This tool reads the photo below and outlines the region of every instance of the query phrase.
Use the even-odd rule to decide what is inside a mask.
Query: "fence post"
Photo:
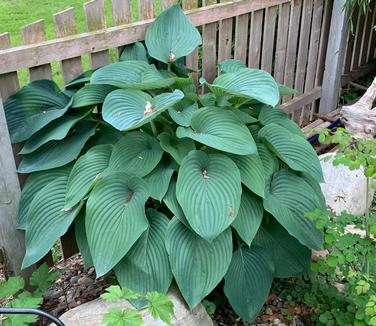
[[[347,15],[343,8],[345,0],[334,0],[330,30],[325,65],[322,88],[322,93],[319,111],[321,114],[325,114],[337,108],[337,107],[341,85],[341,78],[346,49],[346,43],[348,32],[348,22]]]
[[[23,257],[25,252],[24,236],[23,232],[16,230],[16,222],[18,211],[18,207],[20,195],[20,187],[18,178],[9,135],[2,101],[0,96],[0,248],[4,249],[7,268],[11,273],[19,274]]]

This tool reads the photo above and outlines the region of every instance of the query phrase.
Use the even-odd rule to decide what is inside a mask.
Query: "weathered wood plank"
[[[263,25],[264,15],[264,10],[259,10],[252,13],[251,18],[250,39],[249,44],[248,63],[248,67],[255,68],[260,68],[261,55],[262,43]]]
[[[25,26],[21,29],[21,33],[24,45],[34,44],[45,41],[46,37],[45,35],[44,20],[40,20]],[[36,80],[43,79],[52,79],[52,72],[50,64],[44,64],[39,66],[30,68],[29,70],[30,74],[30,81]]]
[[[230,19],[226,19],[219,22],[218,43],[218,60],[219,62],[232,58],[232,36],[233,24],[233,20],[231,17]],[[227,0],[221,0],[221,2],[225,2]]]
[[[262,50],[261,69],[268,71],[270,73],[272,73],[272,66],[274,55],[275,30],[277,12],[277,8],[275,5],[274,7],[270,7],[266,9],[265,14],[265,19],[264,30]]]
[[[177,1],[175,0],[161,0],[161,10],[164,10],[177,3]]]
[[[279,13],[277,34],[277,38],[275,58],[274,79],[275,77],[276,81],[282,84],[284,82],[283,78],[285,71],[286,54],[287,46],[287,41],[289,25],[290,4],[287,3],[279,6]]]
[[[155,1],[149,0],[138,0],[138,10],[139,18],[140,20],[149,19],[153,18],[155,15]]]
[[[112,11],[113,25],[116,26],[127,24],[128,24],[132,21],[132,17],[130,1],[128,0],[112,0]]]
[[[62,246],[63,255],[64,259],[66,259],[70,257],[79,252],[79,249],[76,242],[75,234],[74,230],[74,226],[72,225],[68,230],[66,234],[65,234],[60,238]]]
[[[342,75],[341,80],[341,85],[344,86],[350,82],[354,80],[356,80],[372,72],[376,71],[376,63],[372,63],[372,61],[370,64],[363,66],[356,70],[354,70],[348,73],[349,74]]]
[[[292,113],[309,104],[313,102],[321,97],[322,89],[321,87],[315,87],[314,89],[308,92],[296,97],[290,101],[283,104],[279,107],[283,109],[288,113]]]
[[[88,32],[102,30],[106,28],[106,24],[104,8],[104,4],[103,0],[93,0],[84,4],[84,10],[85,16],[86,28]],[[92,68],[96,68],[109,64],[109,55],[108,50],[103,50],[97,51],[93,50],[91,56],[90,56]]]
[[[366,14],[365,21],[365,27],[363,36],[362,41],[361,51],[360,58],[360,66],[367,64],[368,59],[368,55],[369,45],[371,34],[373,28],[372,23],[373,18],[373,14],[370,9],[368,9]]]
[[[0,74],[14,71],[21,68],[34,66],[79,56],[85,53],[91,53],[140,41],[144,39],[146,29],[153,20],[147,20],[126,25],[110,27],[104,30],[92,32],[88,32],[55,40],[48,41],[37,44],[17,47],[7,50],[0,51]],[[264,0],[242,0],[235,2],[227,2],[193,10],[187,12],[188,17],[195,26],[200,26],[204,24],[220,21],[229,18],[266,8],[267,7],[289,2],[291,0],[269,0],[266,4]]]
[[[365,28],[365,20],[360,10],[359,9],[357,23],[355,31],[355,41],[352,64],[351,66],[351,70],[354,70],[358,68],[360,64],[361,45],[362,45],[363,36]]]
[[[351,69],[351,65],[353,57],[355,38],[355,31],[350,31],[348,37],[346,53],[344,67],[344,73],[348,73]],[[352,25],[356,27],[357,25],[358,20],[359,16],[359,7],[355,6],[353,10],[351,21],[352,21]]]
[[[58,13],[54,14],[55,33],[58,38],[71,35],[75,35],[77,32],[75,17],[75,13],[74,8],[70,8],[66,10]],[[82,73],[82,68],[81,57],[77,57],[61,61],[61,64],[64,82],[67,83]]]
[[[347,14],[342,10],[345,0],[334,0],[331,24],[329,36],[327,54],[325,64],[325,69],[322,90],[322,97],[320,103],[319,113],[324,114],[336,109],[337,107],[339,96],[339,92],[341,85],[341,77],[344,59],[346,44],[346,40],[348,29]]]
[[[367,60],[368,62],[374,58],[375,58],[376,54],[376,30],[373,28],[371,32],[370,42],[369,47],[367,58]],[[376,1],[374,1],[375,3],[373,11],[373,17],[372,26],[376,26]]]
[[[249,14],[246,14],[236,17],[235,37],[235,41],[234,58],[242,61],[245,63],[247,59],[248,32]]]

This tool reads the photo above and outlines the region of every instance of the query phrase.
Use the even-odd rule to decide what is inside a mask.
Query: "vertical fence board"
[[[344,70],[344,74],[349,73],[351,69],[351,65],[353,57],[353,53],[355,50],[354,46],[355,40],[355,31],[350,31],[347,43],[347,47],[345,59]],[[359,7],[355,6],[353,10],[351,21],[355,29],[358,23],[359,13]]]
[[[84,8],[86,24],[87,31],[94,31],[106,28],[105,14],[104,9],[104,5],[103,0],[93,0],[84,4]],[[102,50],[104,51],[99,51],[91,54],[90,59],[91,57],[91,64],[92,68],[97,68],[109,64],[109,55],[108,50]]]
[[[234,58],[242,61],[245,63],[247,59],[247,52],[248,32],[249,15],[245,14],[236,17],[236,28],[235,33],[236,31],[235,41]]]
[[[360,55],[363,36],[364,31],[365,27],[365,21],[360,10],[359,9],[357,23],[355,34],[355,43],[352,62],[351,69],[351,70],[355,70],[359,68],[360,60]]]
[[[153,0],[138,0],[138,6],[139,12],[138,10],[139,16],[139,20],[151,19],[152,18],[155,16],[155,1]]]
[[[54,20],[56,37],[60,38],[61,37],[77,34],[77,31],[75,17],[74,8],[70,8],[54,15]],[[64,81],[66,83],[67,83],[82,73],[82,68],[81,57],[77,57],[61,61],[61,65]]]
[[[259,68],[261,59],[262,40],[262,36],[264,16],[264,10],[259,10],[252,13],[251,16],[250,38],[249,45],[248,62],[248,66],[252,68]]]
[[[279,10],[277,40],[276,47],[275,60],[274,77],[276,81],[282,84],[284,82],[283,78],[285,70],[286,53],[289,24],[290,4],[286,3],[279,6]]]
[[[226,19],[219,22],[218,45],[218,61],[220,62],[224,60],[229,59],[232,57],[232,36],[233,24],[233,20],[231,17],[230,19]],[[223,2],[227,0],[225,0],[220,1]]]
[[[362,41],[361,51],[360,58],[360,66],[366,65],[367,64],[369,43],[371,34],[372,26],[371,26],[373,18],[373,14],[370,9],[368,9],[366,14],[365,21],[365,27],[363,36]]]
[[[21,30],[22,38],[25,45],[38,43],[46,40],[45,34],[44,21],[40,20],[25,26]],[[50,64],[45,64],[47,65],[42,65],[37,67],[33,67],[29,69],[30,73],[30,80],[48,79],[52,79],[52,73]]]
[[[161,10],[164,10],[168,8],[178,2],[175,0],[161,0]]]
[[[276,6],[266,8],[265,15],[265,19],[263,39],[262,52],[261,65],[261,69],[265,70],[271,73],[272,71],[272,66],[274,54],[275,29],[276,24],[277,8]]]
[[[369,45],[367,57],[367,63],[375,57],[376,43],[376,32],[375,28],[371,28],[371,33]],[[373,16],[372,22],[371,26],[376,26],[376,1],[375,1],[373,10],[372,8]]]
[[[128,0],[112,0],[112,11],[113,25],[116,26],[127,24],[131,22],[132,21],[132,17],[130,1]],[[123,47],[118,47],[116,53],[119,58],[121,54]]]

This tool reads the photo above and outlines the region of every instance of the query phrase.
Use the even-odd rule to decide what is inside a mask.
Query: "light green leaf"
[[[34,151],[39,148],[46,143],[53,140],[60,140],[66,137],[68,133],[75,124],[89,114],[91,110],[85,109],[87,110],[83,110],[69,113],[55,120],[50,123],[45,127],[37,132],[27,140],[19,154],[28,154]]]
[[[110,170],[119,171],[123,171],[130,175],[134,175],[139,177],[143,177],[151,172],[157,165],[162,158],[163,152],[157,140],[144,132],[135,131],[120,139],[115,145],[112,154],[110,158],[109,167]]]
[[[102,320],[102,323],[106,326],[139,326],[143,325],[143,320],[140,314],[136,309],[132,308],[127,309],[115,308],[109,308],[107,314],[105,314]]]
[[[237,72],[242,69],[247,67],[245,63],[243,61],[234,59],[229,59],[223,61],[218,64],[221,71],[225,73],[232,73]]]
[[[164,93],[152,98],[148,93],[138,90],[125,89],[121,90],[115,90],[107,96],[103,105],[103,119],[116,128],[123,131],[127,130],[136,129],[151,121],[170,107],[182,99],[184,95],[180,90],[176,90],[172,93]]]
[[[114,172],[100,177],[92,191],[87,202],[86,219],[86,232],[90,250],[98,277],[104,275],[109,271],[125,256],[132,246],[147,228],[148,224],[145,214],[144,207],[146,201],[148,197],[148,191],[147,186],[143,180],[135,177],[130,177],[126,174],[122,172]]]
[[[287,86],[279,84],[279,90],[281,98],[283,96],[292,95],[296,93],[297,92],[293,89]]]
[[[83,207],[75,219],[74,232],[75,230],[75,237],[79,251],[83,259],[84,264],[84,268],[87,269],[92,266],[93,266],[93,262],[90,251],[87,239],[85,224],[86,213],[86,209],[84,208]]]
[[[139,294],[138,294],[132,290],[127,288],[121,288],[120,286],[116,285],[112,285],[105,289],[107,291],[100,296],[103,300],[111,302],[113,301],[122,300],[126,300],[135,299],[139,298]]]
[[[70,102],[70,98],[62,93],[58,87],[53,81],[47,80],[40,80],[32,82],[7,99],[4,104],[4,109],[6,117],[11,140],[12,143],[17,143],[28,139],[36,132],[45,126],[50,122],[62,116],[68,109]]]
[[[263,201],[265,210],[272,214],[285,229],[294,237],[298,239],[300,243],[312,249],[319,250],[322,248],[322,233],[315,226],[313,222],[304,215],[318,208],[324,209],[325,203],[316,194],[316,190],[302,177],[297,176],[294,172],[287,170],[280,170],[274,174]]]
[[[145,293],[154,291],[166,293],[172,281],[172,276],[167,253],[165,246],[165,241],[166,231],[169,221],[165,215],[152,209],[148,209],[146,214],[149,222],[149,227],[142,235],[127,254],[115,268],[115,273],[120,285],[131,289],[141,293]]]
[[[179,125],[187,127],[190,126],[191,119],[194,112],[198,110],[198,103],[190,100],[184,99],[183,100],[177,103],[172,107],[171,106],[168,110],[169,114],[174,121]]]
[[[141,42],[135,42],[135,43],[125,46],[119,58],[119,61],[123,61],[136,60],[148,62],[146,50],[144,46]]]
[[[176,133],[179,138],[187,137],[216,149],[227,152],[240,155],[256,154],[256,145],[249,130],[246,127],[233,112],[226,110],[210,107],[212,108],[204,108],[197,111],[192,115],[191,124],[192,128],[178,127]]]
[[[103,103],[106,96],[111,92],[117,88],[111,85],[93,84],[87,84],[76,92],[73,97],[73,101],[71,107],[73,108],[77,108],[95,105]]]
[[[57,279],[59,275],[60,275],[58,271],[50,269],[49,266],[45,263],[42,264],[42,265],[38,267],[38,269],[33,272],[30,278],[30,285],[36,287],[38,292],[38,293],[42,294],[50,288],[54,283]]]
[[[158,319],[158,318],[164,322],[165,323],[169,325],[171,324],[171,317],[173,316],[174,312],[174,308],[173,304],[169,298],[165,294],[156,292],[151,292],[146,295],[146,299],[149,301],[148,308],[152,315],[154,319]]]
[[[230,157],[236,164],[239,169],[241,177],[242,183],[249,189],[260,197],[264,197],[265,179],[265,173],[262,160],[260,158],[257,154],[252,155],[230,155]]]
[[[23,156],[22,160],[18,168],[18,173],[28,173],[50,169],[66,165],[78,157],[85,144],[92,135],[94,135],[96,128],[96,124],[89,122],[78,122],[77,125],[76,131],[66,137],[62,140],[56,140],[50,141],[31,153]]]
[[[271,152],[269,150],[264,144],[258,142],[257,146],[258,154],[262,162],[264,170],[265,177],[265,181],[270,180],[270,179],[274,173],[275,172],[279,170],[279,167],[280,163],[277,157]]]
[[[258,122],[258,120],[250,115],[249,113],[244,110],[236,109],[231,108],[231,109],[244,124],[250,124]]]
[[[226,156],[221,154],[207,154],[201,151],[191,151],[183,161],[179,171],[176,188],[176,193],[177,199],[183,210],[184,214],[193,230],[205,239],[212,241],[232,223],[237,215],[240,204],[242,188],[240,174],[238,169],[232,160]]]
[[[319,182],[324,182],[320,163],[317,155],[310,143],[303,138],[292,133],[286,129],[274,123],[271,123],[261,129],[258,136],[271,148],[276,155],[292,169],[296,171],[306,172],[315,178]]]
[[[73,207],[83,199],[88,193],[92,187],[96,179],[108,166],[111,153],[112,153],[113,145],[98,145],[93,147],[84,155],[79,158],[74,165],[68,180],[65,204],[65,208],[69,208]]]
[[[193,140],[187,138],[183,138],[179,139],[174,136],[165,132],[158,135],[158,138],[162,149],[171,155],[178,164],[181,164],[185,156],[191,151],[196,149],[195,144]]]
[[[79,205],[72,209],[68,210],[64,210],[65,195],[68,178],[63,176],[56,179],[50,183],[37,193],[30,205],[26,233],[26,253],[23,261],[22,268],[25,268],[37,262],[44,257],[58,239],[67,232],[69,227],[78,213],[80,209]]]
[[[180,5],[174,5],[160,14],[147,30],[145,38],[145,42],[150,56],[164,63],[171,63],[182,57],[186,56],[192,52],[198,46],[202,43],[201,36],[197,29],[193,26],[182,10]]]
[[[236,230],[244,242],[249,246],[250,246],[261,224],[263,216],[264,211],[262,202],[261,198],[257,197],[246,189],[243,189],[241,198],[241,202],[238,214],[232,225]]]
[[[225,277],[225,282],[224,291],[232,307],[241,318],[247,321],[252,322],[256,317],[263,306],[266,299],[269,293],[272,283],[274,271],[273,257],[271,251],[265,248],[257,247],[249,248],[243,244],[234,252],[230,266]]]
[[[17,225],[17,229],[25,230],[27,226],[27,218],[30,205],[33,199],[37,194],[41,190],[47,185],[51,182],[60,177],[64,176],[68,177],[69,174],[72,168],[72,164],[54,169],[38,172],[33,173],[29,175],[24,186],[22,190],[21,195],[19,206]]]
[[[172,271],[179,288],[190,309],[192,309],[207,295],[214,289],[221,280],[226,272],[230,263],[232,254],[232,239],[231,230],[227,229],[214,240],[210,243],[185,227],[177,218],[173,218],[170,222],[167,232],[166,239],[166,248],[168,252]]]
[[[15,294],[23,289],[25,285],[24,279],[22,277],[18,276],[16,277],[11,277],[6,281],[2,283],[0,283],[0,298],[7,298],[7,297],[15,295]]]

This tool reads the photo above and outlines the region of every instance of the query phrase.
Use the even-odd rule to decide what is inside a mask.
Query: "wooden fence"
[[[365,19],[356,13],[355,32],[347,38],[346,17],[342,10],[343,0],[246,0],[232,1],[202,0],[202,7],[198,7],[198,0],[183,0],[183,6],[193,24],[202,28],[203,46],[187,57],[187,65],[196,71],[192,77],[197,81],[200,75],[211,82],[217,73],[217,62],[230,58],[242,60],[250,67],[260,68],[269,71],[278,82],[296,89],[296,95],[283,98],[281,105],[298,123],[302,124],[313,119],[318,111],[320,98],[325,97],[325,108],[321,105],[320,110],[326,112],[336,108],[339,87],[330,89],[324,86],[334,87],[339,81],[347,82],[375,68],[373,64],[376,33],[370,28],[375,22],[375,10],[367,14]],[[52,79],[51,62],[60,62],[64,81],[68,82],[83,71],[81,55],[89,53],[91,68],[97,68],[111,61],[109,51],[144,39],[145,31],[155,16],[156,4],[150,0],[138,0],[139,21],[132,21],[130,0],[112,0],[113,27],[106,26],[103,0],[94,0],[83,5],[86,24],[86,33],[77,34],[74,9],[70,8],[54,15],[56,39],[46,40],[43,19],[21,28],[23,46],[11,47],[9,33],[0,34],[0,221],[0,250],[3,246],[10,259],[10,269],[17,272],[23,252],[23,233],[14,231],[20,190],[24,181],[21,175],[19,185],[15,168],[18,156],[13,157],[1,102],[19,89],[18,70],[28,68],[30,80]],[[75,253],[74,239],[71,232],[62,239],[65,258]],[[162,10],[171,5],[175,0],[160,0]]]

